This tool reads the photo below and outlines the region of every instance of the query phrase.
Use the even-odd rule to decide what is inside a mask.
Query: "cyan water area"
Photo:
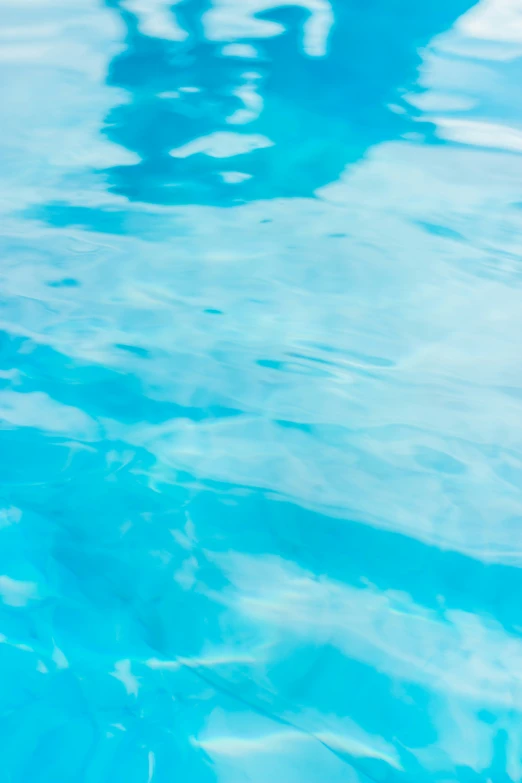
[[[0,1],[0,783],[511,783],[522,777],[522,0],[32,0]]]

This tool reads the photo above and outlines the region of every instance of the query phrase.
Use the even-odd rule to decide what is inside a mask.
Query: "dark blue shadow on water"
[[[415,0],[332,0],[335,21],[329,35],[326,56],[316,57],[303,52],[302,30],[308,13],[304,8],[283,6],[257,16],[278,23],[286,30],[282,35],[264,39],[242,39],[241,43],[254,45],[260,53],[257,60],[223,56],[223,43],[206,40],[201,19],[210,6],[208,0],[186,0],[176,5],[176,15],[188,36],[183,43],[149,36],[139,31],[138,19],[126,10],[120,0],[107,0],[107,5],[120,15],[126,29],[125,49],[111,61],[107,84],[124,89],[130,99],[109,111],[102,131],[110,140],[137,154],[140,160],[137,164],[111,167],[102,171],[109,190],[132,201],[164,205],[202,204],[226,207],[255,200],[285,197],[312,197],[318,188],[337,179],[345,167],[360,160],[371,147],[413,131],[434,144],[432,124],[415,119],[411,106],[401,114],[389,107],[401,105],[401,93],[414,85],[423,47],[436,35],[449,28],[475,2],[460,0],[420,3]],[[59,227],[73,226],[106,233],[138,235],[156,233],[158,217],[55,201],[30,208],[28,215]],[[228,157],[215,158],[202,152],[174,158],[170,152],[209,134],[229,132],[267,137],[273,145]],[[259,116],[246,124],[230,124],[226,119],[245,106],[236,93],[253,71],[256,75],[256,88],[264,104]],[[226,179],[238,173],[246,178],[231,184]],[[177,92],[188,85],[199,92]]]
[[[346,165],[360,159],[369,147],[412,130],[430,135],[430,124],[413,123],[410,116],[392,111],[388,105],[400,103],[400,91],[413,83],[420,60],[419,50],[435,35],[445,30],[474,3],[469,0],[421,3],[411,0],[345,0],[332,2],[335,22],[330,33],[326,57],[309,56],[302,50],[302,26],[308,12],[303,8],[283,7],[258,16],[281,24],[287,32],[272,38],[241,41],[258,46],[262,56],[256,61],[221,55],[223,44],[206,40],[200,20],[209,3],[189,0],[175,6],[177,17],[190,36],[182,43],[144,36],[139,32],[136,19],[113,0],[110,7],[119,10],[127,28],[126,50],[111,63],[108,83],[130,92],[131,102],[115,107],[107,117],[104,132],[113,141],[140,155],[141,163],[107,170],[111,190],[134,200],[164,204],[207,204],[224,205],[257,199],[313,195],[317,188],[336,179]],[[197,138],[220,131],[262,134],[274,142],[272,146],[222,160],[201,153],[175,159],[168,153]],[[230,125],[226,119],[243,104],[233,92],[244,83],[244,71],[255,71],[260,75],[259,90],[265,104],[258,118],[245,125]],[[172,101],[161,96],[186,85],[198,87],[200,91]],[[232,186],[223,181],[222,172],[239,171],[252,177]]]

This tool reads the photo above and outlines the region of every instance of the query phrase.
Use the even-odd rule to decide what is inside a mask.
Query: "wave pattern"
[[[76,0],[0,0],[0,93],[5,119],[0,136],[0,661],[1,783],[371,783],[514,782],[522,778],[522,610],[522,484],[521,257],[522,213],[521,8],[517,0],[414,2],[410,0]]]

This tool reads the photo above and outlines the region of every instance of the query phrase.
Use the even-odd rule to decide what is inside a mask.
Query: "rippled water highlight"
[[[506,783],[522,779],[522,156],[522,5],[516,0],[108,0],[0,0],[0,464],[0,783]]]

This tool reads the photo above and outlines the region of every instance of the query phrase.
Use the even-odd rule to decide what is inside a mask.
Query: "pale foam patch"
[[[97,434],[97,425],[89,416],[82,411],[74,407],[61,404],[42,392],[22,393],[6,390],[0,393],[0,419],[4,424],[19,427],[29,427],[88,440],[96,438]]]
[[[404,96],[404,100],[424,112],[447,111],[455,112],[460,111],[466,111],[473,108],[476,104],[476,100],[463,95],[444,92],[433,90],[419,93],[409,93]]]
[[[186,158],[192,155],[201,153],[216,158],[226,158],[249,153],[255,150],[273,146],[273,142],[265,136],[258,134],[244,134],[226,131],[217,131],[206,136],[198,138],[186,144],[171,151],[171,155],[176,158]]]
[[[177,671],[184,668],[220,669],[224,667],[235,667],[239,665],[262,665],[269,657],[270,644],[263,644],[248,649],[240,646],[232,649],[221,646],[217,648],[210,648],[198,655],[188,658],[183,656],[172,659],[165,659],[151,658],[144,662],[150,669],[164,671]]]
[[[352,721],[310,710],[298,714],[286,713],[280,717],[289,724],[283,728],[268,718],[249,712],[229,713],[216,708],[210,715],[203,730],[191,740],[194,747],[203,750],[212,760],[217,769],[220,781],[235,783],[246,778],[253,783],[263,783],[271,779],[288,783],[313,783],[319,779],[325,779],[332,783],[354,783],[359,779],[349,764],[353,758],[354,768],[363,759],[376,759],[396,770],[401,769],[396,750],[382,739],[368,734]]]
[[[119,17],[107,9],[93,5],[89,0],[85,0],[73,6],[59,3],[49,4],[36,3],[32,9],[30,24],[27,18],[27,7],[32,3],[13,3],[14,9],[9,20],[0,31],[0,63],[11,63],[23,66],[57,67],[82,72],[92,83],[104,78],[110,58],[120,50],[125,30]],[[50,21],[50,16],[57,17]]]
[[[458,100],[466,98],[481,107],[481,111],[487,110],[488,104],[495,105],[495,116],[499,116],[498,110],[499,102],[505,104],[504,116],[513,116],[512,108],[519,90],[513,70],[503,72],[504,64],[522,56],[522,3],[518,0],[482,0],[457,20],[451,29],[433,39],[427,49],[422,52],[422,62],[418,83],[430,89],[423,99],[431,103],[436,100],[435,96],[445,91]],[[455,111],[454,107],[420,106],[423,111]],[[462,106],[461,110],[468,111],[470,106]],[[478,120],[487,120],[487,116]]]
[[[69,663],[63,651],[53,642],[53,648],[51,658],[57,669],[60,670],[69,669]]]
[[[35,583],[21,580],[14,579],[6,575],[0,575],[0,597],[5,605],[16,607],[24,607],[29,601],[37,598],[37,587]]]
[[[196,582],[196,575],[198,568],[198,563],[195,557],[192,556],[185,559],[178,570],[174,573],[174,578],[183,590],[190,590]]]
[[[121,4],[125,9],[137,17],[139,30],[143,35],[181,42],[188,37],[187,31],[182,28],[178,22],[173,7],[181,0],[125,0]]]
[[[148,753],[148,774],[147,783],[152,783],[155,774],[156,764],[156,760],[154,752],[150,751]]]
[[[122,660],[115,663],[115,671],[111,673],[111,676],[121,682],[125,689],[128,695],[138,696],[139,687],[139,678],[132,673],[131,664],[131,660],[125,659],[127,660]]]
[[[229,607],[240,627],[251,624],[261,633],[277,628],[283,650],[289,644],[296,646],[307,643],[332,645],[349,657],[362,661],[392,677],[419,684],[450,699],[462,699],[480,707],[490,706],[516,708],[522,694],[522,639],[510,634],[492,620],[486,622],[474,614],[452,609],[436,612],[415,603],[408,594],[394,591],[380,591],[371,587],[360,589],[323,577],[318,577],[279,557],[232,554],[215,556],[232,586],[214,597]]]
[[[135,165],[141,161],[140,156],[134,152],[100,137],[96,126],[90,126],[86,123],[84,127],[62,129],[60,133],[62,144],[57,147],[55,134],[50,130],[43,129],[33,131],[32,138],[37,150],[46,157],[47,163],[57,168],[66,168],[93,169]]]
[[[243,74],[244,82],[240,87],[233,91],[233,95],[240,99],[244,106],[238,109],[226,119],[227,123],[232,124],[241,125],[249,123],[258,118],[262,111],[263,107],[263,99],[257,88],[257,83],[261,76],[257,73],[247,73]]]
[[[254,59],[258,58],[258,51],[254,46],[250,44],[233,43],[224,45],[221,52],[224,56],[231,57]]]
[[[0,511],[0,531],[2,528],[6,528],[19,523],[22,517],[22,510],[16,507],[10,506],[11,507],[1,508]]]
[[[452,27],[431,41],[428,49],[423,52],[423,58],[435,51],[472,59],[477,63],[484,61],[500,63],[514,60],[522,55],[522,3],[518,0],[482,0],[476,3],[456,21]],[[457,59],[451,63],[457,77],[462,65]]]
[[[227,715],[217,708],[210,716],[204,731],[199,738],[191,740],[195,746],[201,748],[211,756],[219,757],[240,758],[253,755],[263,756],[285,752],[293,756],[301,745],[315,745],[318,741],[335,751],[356,758],[370,758],[382,760],[391,767],[398,770],[402,769],[396,750],[382,738],[370,735],[352,720],[347,718],[342,719],[334,715],[325,715],[313,710],[305,710],[299,713],[285,713],[280,717],[290,725],[277,729],[266,720],[250,713]]]
[[[217,41],[234,41],[244,38],[263,38],[275,36],[284,32],[284,27],[278,23],[260,19],[256,15],[268,10],[282,6],[280,0],[213,0],[213,6],[202,16],[207,39]],[[285,6],[295,6],[305,9],[309,15],[303,25],[303,49],[309,56],[322,56],[326,54],[329,34],[334,22],[333,11],[329,0],[287,0]]]
[[[505,125],[476,120],[444,117],[426,117],[437,126],[437,135],[444,139],[474,146],[487,147],[518,153],[522,152],[522,131]]]
[[[109,141],[100,132],[104,114],[116,104],[127,100],[122,90],[107,87],[104,82],[111,59],[121,51],[125,32],[120,16],[107,9],[89,2],[80,2],[73,7],[55,3],[47,14],[41,6],[32,10],[30,25],[21,6],[11,14],[10,23],[0,33],[0,69],[9,68],[9,76],[0,74],[0,97],[6,116],[2,131],[3,142],[16,169],[16,188],[27,181],[35,194],[34,171],[38,182],[55,183],[64,174],[60,169],[96,169],[119,165],[131,165],[139,161],[139,157],[127,149]],[[11,194],[13,190],[12,174],[7,173],[2,176],[2,192]],[[29,149],[32,163],[26,163]]]
[[[505,43],[522,43],[522,0],[482,0],[458,20],[456,27],[464,35],[474,38]]]
[[[224,183],[229,184],[237,184],[250,179],[252,175],[242,172],[234,171],[224,171],[219,173]]]

